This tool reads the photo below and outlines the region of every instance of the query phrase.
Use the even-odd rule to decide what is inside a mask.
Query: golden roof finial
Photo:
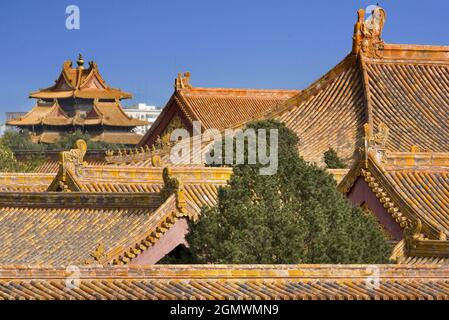
[[[79,53],[78,61],[77,59],[77,64],[79,69],[83,69],[84,67],[84,60],[81,53],[80,55]]]

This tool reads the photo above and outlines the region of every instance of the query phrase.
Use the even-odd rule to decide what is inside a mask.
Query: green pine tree
[[[217,206],[211,208],[205,207],[202,211],[202,217],[198,223],[190,223],[190,232],[187,237],[193,262],[202,263],[272,264],[317,263],[387,263],[390,249],[374,218],[365,214],[358,208],[353,208],[344,196],[336,190],[336,185],[332,176],[316,166],[305,162],[297,153],[298,137],[281,123],[269,120],[250,124],[247,128],[260,129],[279,129],[278,172],[270,176],[259,175],[260,164],[250,165],[246,164],[233,166],[234,173],[227,186],[219,189]]]
[[[16,132],[7,132],[0,138],[0,142],[14,151],[35,151],[36,153],[54,150],[59,151],[72,149],[75,143],[78,139],[82,139],[86,141],[88,145],[88,150],[102,150],[123,148],[127,147],[126,145],[109,143],[104,142],[92,141],[90,134],[79,129],[75,130],[75,131],[64,134],[59,140],[52,144],[36,143],[32,142],[28,131]]]
[[[0,142],[0,172],[32,172],[38,167],[42,164],[43,160],[40,156],[31,156],[27,158],[22,161],[18,161],[14,155],[14,154],[10,148],[4,144]]]
[[[330,169],[343,169],[347,168],[347,166],[338,156],[335,150],[331,148],[324,153],[324,160],[327,168]]]

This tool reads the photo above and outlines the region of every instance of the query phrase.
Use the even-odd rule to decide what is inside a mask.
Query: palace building
[[[449,47],[388,44],[381,39],[386,16],[382,8],[376,7],[371,18],[365,19],[363,10],[359,10],[353,35],[352,50],[344,60],[305,90],[212,89],[191,87],[189,73],[177,76],[174,92],[163,111],[137,148],[109,151],[101,158],[86,160],[87,148],[85,141],[78,140],[73,150],[61,152],[58,162],[54,159],[35,173],[0,173],[0,299],[83,299],[449,299],[449,186],[449,132]],[[180,247],[187,247],[188,222],[201,219],[201,207],[215,205],[219,188],[226,185],[233,169],[208,167],[203,164],[173,163],[169,155],[173,145],[167,142],[167,136],[176,128],[192,129],[193,121],[201,121],[202,130],[213,128],[220,130],[243,128],[248,122],[259,119],[275,119],[285,122],[300,138],[298,153],[308,161],[323,165],[323,153],[332,147],[348,165],[350,169],[329,170],[335,177],[338,190],[347,196],[350,202],[375,218],[392,244],[391,265],[270,265],[156,265],[164,256]],[[128,95],[116,89],[70,89],[58,83],[66,81],[64,73],[56,86],[31,95],[48,103],[55,112],[42,119],[60,119],[72,109],[74,119],[91,120],[99,105],[115,106],[120,111],[119,101]],[[64,266],[80,265],[80,286],[73,290],[65,290],[64,281],[70,273]],[[93,99],[93,107],[84,118],[73,108],[63,109],[64,102]],[[210,150],[211,142],[204,141],[196,152],[201,156]],[[373,287],[367,281],[374,275],[379,282]],[[70,68],[76,74],[88,71]],[[35,128],[48,128],[41,123]]]
[[[330,148],[336,150],[340,158],[351,164],[357,156],[357,149],[364,144],[364,123],[377,128],[381,122],[388,126],[391,132],[386,146],[392,151],[407,151],[412,146],[417,145],[423,150],[438,152],[448,152],[449,128],[448,114],[449,108],[449,46],[388,44],[381,38],[386,16],[385,11],[378,7],[376,11],[376,24],[372,18],[366,20],[364,10],[359,10],[353,36],[351,52],[331,70],[303,91],[261,91],[230,89],[196,88],[191,86],[189,73],[176,79],[175,91],[161,116],[139,144],[151,146],[155,140],[178,126],[191,127],[193,121],[202,121],[203,129],[214,128],[220,130],[244,126],[250,120],[277,119],[296,132],[301,141],[298,152],[307,160],[323,165],[323,153]]]
[[[128,117],[121,107],[120,100],[132,98],[131,94],[108,86],[100,74],[96,63],[91,61],[88,68],[84,68],[84,60],[80,54],[76,67],[72,67],[72,61],[64,62],[61,73],[53,86],[30,93],[29,97],[37,100],[35,107],[24,116],[7,121],[7,125],[21,128],[30,132],[32,141],[42,143],[54,143],[65,134],[79,129],[90,134],[93,140],[110,143],[131,144],[137,144],[141,137],[132,131],[135,127],[147,125],[147,121]]]
[[[178,74],[174,86],[175,90],[160,115],[139,143],[140,146],[148,145],[149,146],[153,145],[159,138],[165,140],[164,138],[170,134],[172,130],[179,128],[184,128],[192,133],[193,121],[201,122],[201,130],[212,129],[223,130],[236,127],[243,125],[252,119],[256,115],[270,110],[282,102],[298,94],[299,90],[273,90],[251,89],[207,88],[203,88],[193,87],[190,82],[190,72]]]

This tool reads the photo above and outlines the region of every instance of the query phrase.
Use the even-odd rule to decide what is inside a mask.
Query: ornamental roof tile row
[[[186,266],[161,265],[141,267],[134,266],[114,267],[77,267],[77,278],[72,282],[74,269],[25,266],[3,266],[0,270],[0,299],[35,299],[52,300],[56,299],[105,300],[157,299],[164,300],[262,300],[331,300],[449,300],[449,271],[447,267],[438,266],[346,265],[195,265]]]
[[[46,191],[48,187],[54,179],[55,175],[46,173],[5,173],[1,172],[0,175],[0,192],[42,192]]]

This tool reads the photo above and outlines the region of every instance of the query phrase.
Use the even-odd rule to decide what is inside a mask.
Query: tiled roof
[[[449,267],[440,266],[344,265],[188,265],[181,266],[158,265],[150,266],[97,267],[93,266],[76,268],[77,279],[73,279],[74,269],[25,266],[3,266],[0,270],[0,299],[79,299],[83,300],[106,299],[152,299],[171,300],[175,299],[190,300],[194,299],[211,300],[289,300],[293,299],[302,300],[441,300],[449,300]]]
[[[89,62],[89,67],[85,70],[83,66],[84,62],[81,56],[77,62],[79,67],[73,68],[71,61],[65,61],[60,75],[54,86],[31,93],[29,98],[44,99],[67,98],[74,97],[78,98],[101,99],[124,99],[131,98],[132,95],[123,91],[109,87],[99,73],[97,65],[93,62]]]
[[[449,168],[427,168],[423,167],[413,168],[408,168],[386,167],[385,170],[390,183],[394,186],[396,191],[400,194],[402,199],[430,223],[445,231],[449,236]]]
[[[191,88],[183,88],[177,92],[180,100],[185,111],[188,115],[191,115],[193,120],[200,121],[206,129],[211,128],[216,129],[221,131],[227,128],[231,128],[246,123],[256,115],[266,112],[278,104],[293,96],[299,92],[298,90],[274,90],[240,89]]]
[[[427,257],[407,256],[406,258],[398,261],[398,263],[402,264],[411,265],[449,265],[449,258],[439,257]]]
[[[142,136],[137,134],[133,132],[117,132],[106,130],[103,131],[95,134],[92,134],[92,136],[91,140],[94,141],[98,141],[115,144],[133,145],[137,145],[141,139]]]
[[[397,243],[393,250],[393,254],[390,258],[390,260],[402,265],[448,265],[449,263],[449,254],[449,243],[443,240],[439,240],[437,245],[441,250],[431,250],[426,252],[429,248],[426,242],[431,242],[430,246],[434,245],[436,241],[430,241],[422,239],[413,240],[407,239],[403,239]],[[422,246],[422,244],[427,247],[425,251],[418,252],[415,247]],[[408,245],[406,241],[410,241]]]
[[[121,126],[129,127],[130,126],[140,126],[150,124],[146,121],[132,118],[125,113],[121,107],[119,102],[94,102],[93,108],[86,116],[83,120],[81,124],[87,126],[94,125]]]
[[[41,192],[45,191],[53,180],[55,175],[54,174],[40,173],[0,173],[0,192]]]
[[[82,165],[79,169],[69,168],[68,173],[75,183],[70,186],[70,190],[76,192],[109,193],[137,193],[160,192],[164,186],[163,171],[165,167],[171,167],[170,176],[180,180],[187,198],[200,207],[215,204],[218,188],[226,185],[232,173],[232,168],[219,168],[199,166],[187,166],[183,165],[173,166],[163,163],[155,167],[145,161],[131,164],[107,164],[105,160],[102,160],[96,152],[84,156]],[[50,159],[45,162],[38,168],[37,173],[6,173],[0,174],[0,182],[3,182],[3,189],[0,190],[6,192],[40,192],[48,190],[56,191],[62,178],[60,173],[64,168],[60,160],[55,160],[53,154],[49,154]],[[19,155],[26,158],[29,153]]]
[[[48,103],[40,101],[32,110],[22,117],[14,119],[7,121],[7,124],[12,126],[29,125],[29,126],[34,125],[64,126],[67,125],[72,124],[72,120],[62,109],[57,102]]]
[[[193,87],[190,83],[190,72],[183,75],[180,73],[175,81],[175,91],[158,118],[142,139],[139,145],[147,145],[155,141],[155,135],[159,135],[158,131],[164,130],[158,127],[163,126],[162,122],[168,117],[173,117],[173,107],[180,112],[191,125],[193,121],[200,121],[203,129],[216,129],[220,131],[229,128],[239,127],[250,121],[260,114],[264,114],[282,102],[292,97],[300,91],[294,90],[244,89],[218,88],[207,88]]]
[[[53,193],[24,193],[20,194],[2,193],[0,197],[0,265],[13,264],[54,265],[79,265],[97,263],[126,263],[133,259],[158,240],[171,225],[181,217],[197,218],[200,209],[188,200],[184,211],[179,209],[177,196],[173,195],[161,205],[160,193],[130,194],[119,194]]]
[[[33,143],[40,143],[51,144],[56,142],[62,138],[64,134],[63,132],[59,131],[45,131],[38,133],[30,133],[30,137]]]
[[[70,191],[110,193],[125,192],[137,193],[154,192],[160,192],[164,184],[162,167],[138,167],[109,165],[101,166],[91,166],[87,165],[77,172],[71,171],[71,176],[75,181],[77,188]],[[182,182],[186,197],[198,206],[201,207],[205,205],[214,205],[219,187],[226,185],[232,173],[232,168],[185,167],[172,167],[170,176],[176,178]],[[59,181],[60,176],[57,176],[54,181]],[[53,182],[56,187],[57,183]]]
[[[120,264],[130,262],[151,247],[181,218],[198,219],[201,206],[215,205],[218,188],[226,184],[232,172],[231,168],[175,167],[177,168],[119,166],[115,165],[92,166],[83,163],[88,144],[79,139],[76,144],[77,148],[61,153],[58,174],[4,174],[0,177],[8,186],[7,192],[0,194],[0,265],[9,263],[62,265],[90,263],[96,262]],[[172,190],[172,195],[161,205],[161,192],[167,177],[178,180],[179,186]],[[93,250],[98,247],[102,248],[101,256]]]
[[[94,101],[92,110],[83,118],[76,114],[71,118],[67,115],[57,102],[52,103],[40,102],[29,112],[21,118],[9,120],[7,124],[13,126],[57,126],[101,126],[124,127],[131,127],[147,125],[147,121],[132,118],[127,115],[121,107],[119,102],[100,102]],[[92,139],[112,143],[137,144],[142,137],[132,132],[110,132],[106,131],[94,135]],[[58,131],[53,131],[45,130],[41,133],[31,136],[36,142],[53,143],[61,137],[62,133]]]
[[[389,153],[384,163],[379,162],[373,155],[368,155],[366,166],[355,165],[348,174],[339,184],[339,189],[346,193],[350,191],[357,177],[361,175],[382,203],[387,202],[384,206],[394,213],[396,221],[405,227],[407,219],[412,220],[420,219],[426,232],[430,236],[438,238],[441,232],[449,236],[449,207],[447,182],[448,184],[449,167],[434,166],[429,161],[427,165],[394,165],[387,163],[395,161],[399,157],[411,158],[415,156],[419,159],[423,157],[431,158],[429,154],[423,153]],[[449,153],[445,157],[449,160]]]
[[[404,231],[404,238],[406,246],[405,253],[398,255],[400,261],[445,261],[449,256],[449,193],[447,186],[449,175],[449,153],[424,152],[415,146],[408,152],[396,152],[388,151],[389,130],[383,123],[379,127],[379,132],[373,133],[368,124],[365,125],[366,133],[364,146],[358,160],[338,186],[339,190],[349,195],[359,178],[363,180],[385,210]]]
[[[355,57],[350,55],[338,66],[313,85],[285,103],[293,107],[290,107],[281,112],[276,112],[268,117],[275,118],[283,122],[298,135],[300,141],[299,146],[299,153],[308,161],[323,163],[323,155],[329,148],[333,148],[344,161],[349,162],[353,159],[355,151],[363,132],[362,127],[366,120],[362,74]]]
[[[175,104],[188,121],[201,120],[205,128],[215,128],[220,129],[240,127],[251,120],[273,118],[285,122],[287,126],[296,132],[300,140],[299,152],[307,160],[323,165],[323,154],[330,148],[336,150],[339,157],[350,164],[356,157],[355,151],[360,147],[363,140],[363,124],[367,122],[376,127],[382,122],[390,128],[390,138],[387,146],[390,151],[407,151],[412,145],[417,145],[426,150],[437,152],[449,152],[447,145],[449,126],[449,46],[434,46],[391,44],[385,43],[381,37],[386,16],[384,10],[377,6],[376,13],[380,18],[378,28],[371,28],[372,18],[365,19],[365,12],[359,9],[358,18],[354,31],[352,52],[325,75],[305,89],[294,94],[293,91],[273,91],[226,89],[195,88],[190,85],[190,74],[179,75],[175,82],[176,91],[167,105]],[[139,144],[154,144],[156,134],[163,134],[158,125],[167,125],[169,119],[174,113],[167,107]]]
[[[348,162],[354,159],[354,151],[360,146],[363,139],[363,125],[366,121],[376,128],[382,122],[390,128],[390,137],[386,148],[392,151],[407,151],[412,145],[417,145],[426,150],[437,152],[448,152],[449,100],[449,46],[433,46],[386,44],[381,37],[385,15],[382,16],[380,29],[372,30],[365,26],[364,13],[361,9],[354,33],[353,51],[339,64],[320,79],[294,97],[277,106],[261,118],[274,118],[283,121],[296,132],[301,142],[299,152],[307,160],[323,164],[323,153],[330,147],[336,150],[339,156]]]
[[[49,159],[45,161],[33,172],[38,173],[52,173],[54,178],[54,175],[58,172],[60,165],[59,160],[53,159]],[[105,160],[101,160],[95,159],[96,160],[91,160],[87,157],[86,161],[88,165],[97,166],[105,165],[107,164]]]
[[[431,57],[427,60],[416,60],[412,58],[406,60],[366,59],[365,65],[366,73],[368,79],[367,92],[370,98],[369,103],[372,113],[373,126],[377,126],[381,121],[389,127],[391,136],[387,145],[388,149],[396,151],[408,151],[410,146],[417,145],[424,149],[435,151],[449,151],[447,144],[449,128],[449,47],[445,47],[446,55],[443,61],[437,61]],[[410,51],[410,54],[415,53],[413,49],[408,50],[404,48],[404,52]]]
[[[435,154],[423,152],[411,152],[407,153],[390,153],[384,165],[373,160],[373,165],[372,174],[376,176],[382,184],[388,185],[392,197],[398,198],[397,202],[403,211],[408,213],[409,218],[414,219],[419,219],[434,232],[436,237],[443,233],[449,236],[449,212],[448,185],[449,167],[440,165],[443,154],[439,154],[439,158],[436,163],[431,160]],[[411,156],[415,158],[416,162],[399,164],[398,158],[402,158],[406,161],[410,161]],[[448,162],[449,154],[445,154],[444,157]]]
[[[88,70],[83,68],[84,61],[80,55],[77,68],[72,68],[72,64],[69,60],[64,63],[62,71],[55,85],[49,88],[30,94],[30,97],[38,99],[37,105],[23,117],[16,119],[8,120],[7,125],[28,129],[32,132],[30,135],[33,142],[40,143],[55,143],[66,133],[77,127],[81,127],[93,134],[92,140],[105,142],[136,145],[142,137],[129,130],[137,126],[147,125],[148,121],[131,118],[122,110],[119,100],[132,97],[131,95],[120,90],[111,88],[107,85],[99,73],[97,66],[94,62],[90,62]],[[93,104],[92,109],[86,114],[63,104],[59,105],[57,100],[65,98],[76,98],[89,99]],[[67,127],[63,131],[61,127]]]

